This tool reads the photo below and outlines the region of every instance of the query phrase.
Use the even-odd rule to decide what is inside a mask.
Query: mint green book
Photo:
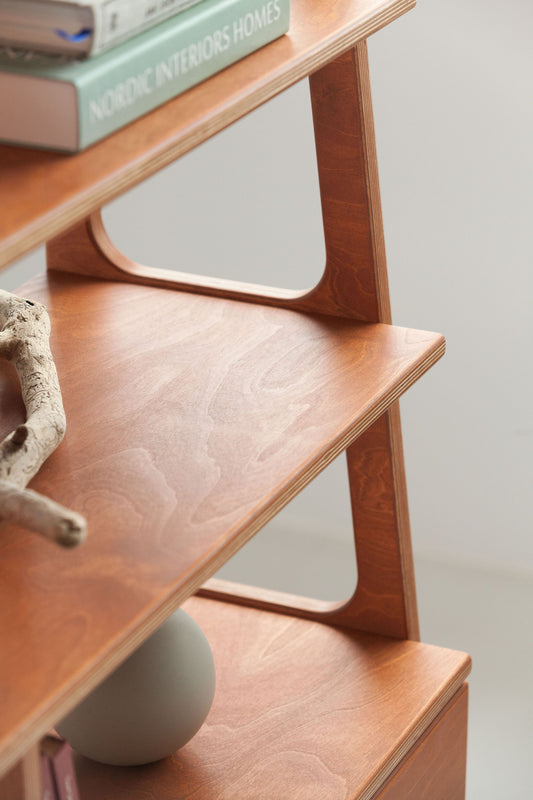
[[[57,57],[0,49],[0,141],[71,152],[83,149],[282,35],[289,27],[289,0],[203,0],[197,4],[104,54],[83,61],[69,62]]]

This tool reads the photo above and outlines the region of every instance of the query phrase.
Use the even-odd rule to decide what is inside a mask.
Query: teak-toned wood
[[[418,743],[394,772],[384,788],[373,800],[463,800],[465,795],[467,739],[468,687],[466,683],[443,710]]]
[[[38,744],[31,747],[24,757],[6,774],[0,778],[0,800],[49,800],[42,796],[40,757]]]
[[[0,585],[1,607],[20,610],[1,618],[0,635],[8,650],[0,665],[0,685],[9,687],[0,724],[3,763],[22,753],[30,737],[37,737],[111,669],[312,478],[366,429],[443,353],[443,337],[379,324],[363,323],[160,289],[51,273],[28,286],[25,293],[48,306],[53,328],[51,343],[69,418],[66,438],[32,483],[35,489],[82,513],[88,520],[88,540],[79,551],[60,555],[17,530],[2,529],[2,568],[11,578]],[[4,413],[1,424],[13,428],[22,409],[10,383],[0,396]]]
[[[40,752],[38,743],[33,745],[23,758],[22,763],[23,788],[24,792],[24,800],[42,800],[41,782]]]
[[[94,212],[112,199],[296,82],[310,74],[413,7],[414,0],[292,0],[290,32],[281,38],[85,151],[74,156],[10,147],[0,147],[0,195],[3,199],[0,223],[0,266],[5,265]]]
[[[105,800],[169,800],[275,800],[320,798],[330,800],[371,800],[421,735],[460,689],[471,665],[467,655],[435,647],[355,632],[254,609],[194,598],[183,606],[202,627],[212,645],[217,672],[217,690],[213,707],[201,732],[177,754],[156,765],[130,770],[98,766],[78,757],[76,764],[83,797]]]
[[[12,526],[2,525],[0,600],[1,682],[0,775],[24,757],[27,800],[36,741],[144,640],[183,602],[202,625],[215,650],[219,684],[213,712],[196,738],[172,758],[143,769],[116,770],[77,760],[84,800],[175,800],[190,797],[218,800],[273,800],[290,797],[362,800],[461,800],[464,796],[465,680],[471,665],[467,655],[417,643],[418,627],[398,404],[398,397],[445,352],[442,336],[392,326],[389,300],[365,37],[412,7],[412,0],[293,0],[291,33],[75,157],[0,146],[0,192],[5,201],[0,222],[0,266],[47,240],[48,274],[23,290],[48,306],[53,324],[52,344],[69,423],[65,440],[32,482],[32,487],[81,512],[88,519],[89,539],[81,550],[66,554]],[[324,276],[311,290],[295,292],[195,277],[137,264],[120,253],[106,234],[100,214],[101,206],[306,75],[310,83],[326,249]],[[330,604],[207,579],[343,450],[347,455],[358,570],[357,591],[343,603]],[[2,364],[0,437],[24,419],[24,412],[12,368]],[[20,781],[15,767],[0,788]],[[207,581],[201,598],[189,597]]]
[[[404,485],[396,495],[392,471],[395,465],[389,449],[393,440],[390,429],[392,408],[374,422],[347,450],[357,556],[357,585],[354,595],[347,602],[331,603],[214,579],[207,581],[200,591],[201,595],[308,618],[326,620],[330,623],[400,638],[419,639],[419,632],[410,537],[398,535],[399,525],[408,526],[407,508],[398,509],[399,496],[405,497]],[[399,427],[395,433],[399,436]]]
[[[310,76],[310,84],[326,253],[326,265],[323,278],[306,302],[306,307],[310,310],[369,321],[391,323],[391,319],[374,129],[367,47],[365,41]]]
[[[14,766],[4,775],[0,777],[0,796],[1,800],[27,800],[24,796],[23,767],[22,760]]]
[[[108,237],[99,210],[47,244],[48,268],[90,276],[227,296],[300,310],[368,321],[390,323],[391,319],[374,136],[366,41],[310,76],[310,83],[326,250],[326,262],[323,277],[317,286],[302,292],[255,286],[240,282],[199,276],[138,264],[121,253]]]
[[[203,279],[137,264],[120,253],[109,239],[98,212],[48,244],[48,266],[52,269],[118,280],[275,304],[287,308],[357,319],[390,323],[390,309],[377,168],[366,41],[311,76],[311,89],[326,248],[325,272],[317,287],[306,293],[283,292],[226,281]],[[358,542],[359,582],[355,600],[334,613],[334,621],[389,635],[419,638],[399,416],[397,406],[348,450],[348,466],[353,506],[357,513],[354,529]],[[370,460],[376,469],[367,470]]]
[[[396,404],[376,421],[373,425],[347,449],[348,467],[358,570],[357,588],[353,600],[343,616],[350,618],[350,624],[357,628],[402,638],[419,639],[419,631],[414,572],[403,458],[399,408]]]

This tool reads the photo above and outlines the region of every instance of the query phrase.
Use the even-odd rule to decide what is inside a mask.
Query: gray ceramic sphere
[[[132,655],[57,726],[57,731],[80,753],[96,761],[114,765],[138,765],[152,762],[170,755],[189,741],[200,728],[211,708],[215,687],[215,670],[211,648],[201,628],[180,608]]]

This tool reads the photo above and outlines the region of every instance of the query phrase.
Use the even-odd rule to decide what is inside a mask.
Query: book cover
[[[83,149],[285,33],[289,26],[289,0],[204,0],[196,5],[108,52],[91,59],[72,63],[48,56],[26,57],[22,52],[15,56],[9,51],[0,52],[0,107],[10,109],[10,113],[0,115],[0,139],[8,142],[71,151]]]
[[[41,756],[48,764],[52,780],[51,787],[54,792],[51,796],[51,800],[80,800],[70,745],[65,740],[53,735],[47,735],[40,743]],[[45,789],[43,782],[43,800],[47,800]]]
[[[58,800],[55,789],[52,773],[50,760],[48,756],[41,751],[40,754],[40,767],[41,789],[41,800]]]
[[[153,26],[199,1],[195,0],[77,0],[0,0],[0,45],[77,56],[96,55]]]

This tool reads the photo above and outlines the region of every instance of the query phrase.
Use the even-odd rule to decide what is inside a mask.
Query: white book
[[[80,150],[110,134],[284,34],[289,28],[290,0],[203,0],[194,6],[166,20],[94,58],[84,59],[66,59],[61,56],[31,53],[0,47],[0,141],[71,151]]]
[[[128,39],[194,4],[200,0],[77,0],[0,0],[0,46],[55,53],[79,58],[101,53]]]

